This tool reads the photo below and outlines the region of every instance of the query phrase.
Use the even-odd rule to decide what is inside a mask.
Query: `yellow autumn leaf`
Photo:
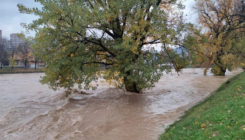
[[[205,128],[206,126],[207,125],[203,123],[201,126],[201,128]]]
[[[133,48],[131,49],[133,53],[135,53],[136,55],[137,51],[137,46],[133,46],[135,47],[131,47]]]

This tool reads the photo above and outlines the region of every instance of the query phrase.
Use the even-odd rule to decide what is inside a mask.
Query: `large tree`
[[[42,82],[47,83],[54,89],[58,87],[62,87],[70,89],[75,84],[81,85],[83,83],[85,89],[96,88],[96,86],[90,83],[97,80],[101,75],[101,68],[103,64],[110,68],[103,72],[103,77],[110,82],[112,80],[120,87],[125,87],[127,91],[139,93],[146,88],[153,87],[155,82],[157,82],[162,75],[163,70],[167,67],[158,67],[162,64],[166,63],[167,55],[161,55],[152,49],[145,49],[144,45],[152,45],[160,43],[164,43],[168,45],[173,44],[178,40],[183,27],[182,25],[180,13],[178,10],[184,7],[176,0],[85,0],[35,0],[43,5],[42,9],[32,8],[28,8],[20,4],[18,6],[21,13],[35,14],[40,17],[32,23],[24,26],[28,29],[36,31],[35,44],[33,47],[36,52],[38,57],[46,64],[46,76],[43,77]]]
[[[196,2],[195,9],[197,11],[199,24],[201,28],[201,33],[192,28],[192,34],[187,37],[186,44],[190,50],[194,50],[197,55],[198,61],[201,62],[202,66],[206,68],[204,74],[207,70],[212,64],[212,72],[216,75],[224,75],[227,69],[231,70],[235,68],[240,67],[244,59],[237,59],[237,57],[240,53],[240,51],[236,51],[243,49],[243,46],[235,45],[237,40],[241,41],[240,40],[244,38],[245,18],[245,4],[244,0],[215,0],[217,1],[209,0],[200,0]]]

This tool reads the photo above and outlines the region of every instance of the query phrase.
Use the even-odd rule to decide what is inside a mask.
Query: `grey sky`
[[[19,13],[18,9],[17,4],[21,3],[28,7],[40,7],[40,4],[35,2],[33,1],[35,0],[0,0],[0,30],[2,30],[2,36],[5,37],[10,38],[10,34],[13,33],[19,33],[23,31],[25,34],[25,29],[21,27],[20,23],[30,23],[34,20],[38,18],[37,16],[33,15],[23,14]],[[194,1],[195,0],[186,0],[186,1],[184,4],[186,5],[185,14],[191,15],[193,16],[188,16],[187,19],[188,21],[193,22],[195,21],[195,15],[194,17],[191,8]],[[30,32],[30,36],[34,36],[35,33],[34,32]]]
[[[18,10],[17,4],[21,3],[29,7],[35,7],[40,6],[40,4],[35,2],[33,1],[35,0],[0,0],[0,30],[2,30],[2,36],[5,37],[9,38],[11,33],[19,33],[22,31],[26,32],[25,31],[25,29],[21,27],[20,23],[30,23],[34,20],[37,19],[37,16],[25,14],[20,14]],[[33,36],[34,35],[34,31],[30,34]]]
[[[194,6],[194,0],[186,0],[184,3],[184,4],[186,7],[184,11],[185,15],[188,15],[186,17],[187,21],[192,23],[196,23],[197,18],[197,14],[196,13],[193,9],[192,7]]]

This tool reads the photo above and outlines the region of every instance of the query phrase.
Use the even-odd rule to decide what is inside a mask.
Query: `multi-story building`
[[[12,33],[11,35],[10,33],[10,39],[11,45],[15,48],[19,46],[19,44],[26,42],[22,39],[20,38],[19,38],[17,34],[16,33]]]
[[[2,30],[0,30],[0,40],[2,37]]]
[[[6,40],[5,44],[6,42],[6,50],[8,51],[12,51],[13,47],[12,48],[11,41],[10,40]]]
[[[5,48],[7,51],[8,51],[12,49],[11,43],[10,40],[9,40],[6,38],[2,37],[2,30],[0,30],[0,39],[3,44],[4,42]]]

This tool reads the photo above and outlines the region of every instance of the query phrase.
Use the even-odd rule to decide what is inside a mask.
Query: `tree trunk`
[[[2,68],[3,62],[1,62],[1,70]]]
[[[226,68],[225,66],[215,65],[212,69],[212,73],[216,76],[225,76]]]
[[[226,68],[226,67],[222,62],[221,58],[223,54],[224,53],[218,53],[215,61],[214,62],[215,64],[211,71],[215,76],[225,76]]]
[[[140,91],[137,87],[137,84],[131,80],[126,76],[124,78],[124,82],[126,90],[130,92],[140,93]],[[128,75],[130,75],[130,72],[127,72]]]
[[[36,71],[36,67],[37,61],[35,61],[35,69]]]
[[[124,76],[124,82],[126,90],[130,92],[140,93],[140,92],[137,88],[137,84],[136,83],[129,80],[127,80]]]
[[[207,75],[208,68],[205,68],[203,72],[204,72],[204,76],[208,76]]]
[[[25,59],[24,64],[25,69],[26,69],[27,61]]]

